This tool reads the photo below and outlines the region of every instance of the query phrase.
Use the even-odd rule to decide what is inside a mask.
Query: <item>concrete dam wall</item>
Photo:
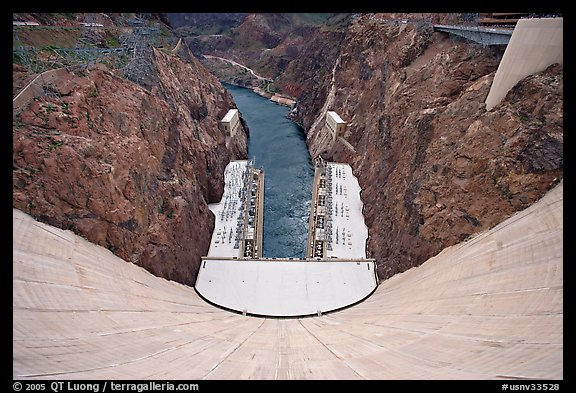
[[[533,19],[520,19],[517,24],[507,46],[503,57],[496,72],[491,89],[485,101],[487,110],[491,110],[495,106],[499,104],[509,91],[521,80],[527,76],[542,71],[552,64],[556,63],[563,64],[563,18],[537,18]]]
[[[102,379],[495,379],[514,378],[563,379],[563,181],[541,200],[486,232],[445,250],[422,265],[384,281],[369,298],[351,308],[317,317],[282,319],[245,316],[219,309],[203,301],[192,288],[154,276],[143,269],[118,258],[109,251],[73,234],[38,222],[19,210],[13,209],[13,378]]]

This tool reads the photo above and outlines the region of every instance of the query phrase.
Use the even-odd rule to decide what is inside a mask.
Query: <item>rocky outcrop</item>
[[[195,280],[201,256],[207,254],[214,220],[207,204],[219,200],[223,191],[223,170],[229,160],[246,158],[247,152],[246,132],[238,132],[227,148],[224,133],[219,127],[219,121],[234,104],[232,98],[215,77],[211,74],[193,57],[187,62],[156,49],[152,53],[158,83],[149,91],[97,65],[84,75],[71,73],[68,79],[55,86],[60,97],[34,100],[13,123],[13,206],[42,221],[64,229],[69,229],[95,243],[108,248],[123,259],[140,265],[158,276],[192,285]]]
[[[350,22],[353,14],[283,13],[258,13],[254,14],[237,14],[234,18],[225,16],[228,14],[196,14],[192,17],[188,14],[167,14],[163,17],[169,25],[175,27],[193,53],[220,79],[232,84],[252,88],[261,87],[271,91],[293,95],[293,91],[285,89],[282,82],[276,83],[256,78],[241,67],[237,67],[202,55],[208,55],[220,57],[245,65],[267,79],[274,79],[285,71],[293,60],[305,58],[302,54],[309,46],[309,39],[317,33],[327,33],[339,31]],[[313,58],[318,61],[319,56]]]
[[[312,59],[300,62],[299,75],[310,75],[309,88],[300,93],[294,117],[307,131],[307,139],[312,156],[322,155],[326,159],[351,164],[362,188],[365,220],[369,230],[368,255],[377,259],[379,277],[386,278],[420,264],[446,247],[457,243],[502,221],[516,211],[528,207],[550,189],[563,175],[563,68],[557,65],[521,81],[499,106],[487,113],[484,103],[502,54],[502,49],[485,47],[433,31],[425,19],[398,24],[399,19],[410,18],[400,15],[395,17],[367,15],[357,19],[349,28],[336,52],[333,43],[324,48],[331,56],[320,55],[317,61],[327,73],[318,72]],[[340,140],[333,141],[323,122],[326,110],[335,110],[349,125],[344,137],[352,149]]]

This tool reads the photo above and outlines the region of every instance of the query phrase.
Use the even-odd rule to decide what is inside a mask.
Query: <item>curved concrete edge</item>
[[[195,286],[196,291],[209,302],[227,309],[236,311],[246,315],[284,317],[293,317],[313,315],[319,315],[355,304],[369,296],[376,288],[375,263],[371,261],[360,262],[310,261],[223,260],[203,260]]]
[[[544,70],[549,66],[555,63],[563,64],[563,18],[533,18],[531,19],[520,19],[517,23],[497,70],[490,90],[485,101],[486,110],[489,111],[501,102],[507,94],[519,81],[528,76]]]
[[[219,309],[203,301],[192,288],[157,277],[72,233],[40,223],[21,211],[13,209],[13,379],[429,379],[525,379],[558,380],[563,378],[563,188],[562,182],[538,202],[491,229],[465,242],[446,249],[423,264],[382,282],[371,296],[355,306],[320,317],[281,319],[247,317]]]

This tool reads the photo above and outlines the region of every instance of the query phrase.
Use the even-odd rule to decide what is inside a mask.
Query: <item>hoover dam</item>
[[[281,319],[244,316],[220,309],[203,301],[193,288],[157,277],[72,233],[37,222],[21,211],[13,210],[13,378],[100,379],[426,379],[563,379],[563,185],[562,181],[541,200],[486,232],[442,252],[422,265],[383,281],[368,299],[350,308],[318,317]]]
[[[552,138],[539,140],[533,127],[535,150],[523,149],[516,157],[544,157],[559,150],[559,176],[545,160],[524,167],[522,174],[535,177],[545,171],[547,188],[533,203],[454,241],[402,272],[378,271],[401,257],[410,261],[426,243],[405,243],[399,218],[375,219],[375,211],[391,211],[396,203],[410,209],[423,201],[416,195],[424,176],[404,195],[378,177],[367,183],[366,173],[382,171],[383,166],[367,165],[370,157],[386,156],[378,150],[369,155],[356,137],[361,119],[352,117],[350,106],[339,106],[338,67],[354,56],[338,56],[327,96],[318,106],[298,109],[316,118],[302,140],[316,161],[311,204],[300,203],[296,210],[269,209],[302,225],[290,232],[279,226],[268,232],[264,227],[280,220],[264,211],[264,173],[246,159],[248,133],[239,117],[223,131],[217,121],[236,105],[192,56],[192,66],[155,48],[151,53],[164,94],[162,98],[103,69],[93,68],[88,76],[71,76],[69,71],[48,72],[59,91],[71,84],[60,113],[33,81],[14,99],[13,288],[13,380],[415,380],[563,380],[563,205],[562,144],[557,150]],[[483,89],[481,107],[488,117],[515,99],[508,92],[520,80],[554,64],[562,64],[562,19],[522,19],[514,30],[489,90],[486,77],[466,90]],[[282,149],[300,183],[310,178],[307,155],[301,168],[287,148]],[[327,129],[323,117],[337,108],[350,127]],[[413,161],[425,170],[444,173],[439,164],[425,165],[426,151],[418,148]],[[56,120],[85,109],[85,128]],[[468,190],[464,169],[454,184],[473,200],[481,195]],[[306,236],[301,230],[308,223],[304,259],[288,250]],[[265,247],[272,233],[285,255],[268,255]],[[127,117],[119,117],[110,109],[121,92]],[[293,205],[286,188],[270,187],[287,205]],[[472,125],[462,136],[487,141]],[[425,140],[433,132],[423,121],[417,130]],[[391,138],[383,119],[381,136],[374,147]],[[502,187],[504,202],[512,205],[516,195]],[[451,228],[436,224],[434,235],[438,239]],[[46,108],[45,118],[32,118],[33,108]],[[480,220],[464,211],[463,218],[476,227]],[[409,229],[416,233],[427,229],[414,220]],[[269,157],[280,168],[290,167],[278,156]],[[289,184],[271,170],[265,178]],[[363,67],[362,80],[371,79],[369,63]],[[177,73],[190,76],[186,85],[179,85]],[[499,149],[496,158],[481,157],[482,164],[504,157]],[[445,210],[447,201],[434,200],[433,207]],[[379,249],[389,233],[398,239]],[[544,79],[551,89],[558,81],[557,76]],[[94,128],[92,118],[110,121]],[[287,147],[278,133],[267,135]],[[269,141],[252,134],[250,143]],[[515,129],[486,127],[495,133]],[[459,156],[456,165],[473,161]],[[488,214],[499,207],[487,202]],[[430,117],[436,109],[426,109],[421,113]],[[302,194],[309,189],[291,185]],[[531,190],[531,182],[517,189]],[[408,174],[398,182],[410,183]],[[529,121],[531,111],[520,115]],[[452,203],[462,202],[452,194]]]

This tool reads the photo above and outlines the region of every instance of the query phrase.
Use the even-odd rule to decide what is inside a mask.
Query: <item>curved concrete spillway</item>
[[[365,244],[368,233],[362,213],[361,189],[349,165],[334,163],[322,164],[322,169],[316,168],[314,181],[306,258],[262,258],[263,202],[264,197],[263,170],[254,170],[252,162],[238,160],[229,162],[224,172],[225,178],[224,192],[220,202],[209,205],[216,219],[208,254],[202,261],[194,287],[202,298],[220,307],[247,315],[285,317],[301,317],[339,310],[362,301],[374,291],[378,284],[374,260],[366,258]]]
[[[563,378],[563,186],[561,182],[540,201],[490,230],[463,243],[447,249],[424,264],[382,282],[371,297],[353,307],[323,316],[297,319],[270,319],[244,316],[215,308],[202,300],[192,288],[156,277],[73,234],[35,221],[21,211],[13,210],[13,378],[111,379],[420,379]]]
[[[372,260],[343,261],[323,260],[298,260],[261,259],[257,260],[204,260],[201,265],[195,287],[200,296],[213,304],[248,315],[286,317],[316,315],[344,308],[359,302],[368,297],[377,288],[376,267]]]

